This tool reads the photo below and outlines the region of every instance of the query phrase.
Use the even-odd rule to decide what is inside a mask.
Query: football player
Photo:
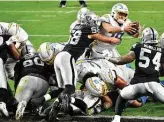
[[[16,113],[16,116],[15,114],[16,120],[22,119],[24,111],[29,100],[33,98],[42,96],[47,92],[48,88],[48,82],[49,76],[47,67],[44,62],[43,63],[33,47],[29,45],[26,45],[22,48],[21,53],[21,58],[19,62],[17,62],[17,63],[14,69],[15,69],[15,73],[14,77],[16,90],[15,95],[15,97],[18,102]]]
[[[30,41],[28,39],[28,35],[24,29],[20,27],[17,23],[12,23],[0,22],[0,31],[1,37],[0,35],[2,42],[8,40],[10,37],[14,39],[15,37],[15,43],[14,41],[15,46],[18,50],[19,51],[21,50],[22,46],[26,44],[28,45],[32,45]],[[14,67],[16,62],[15,58],[14,60],[11,56],[9,56],[5,64],[5,68],[7,73],[8,78],[12,79],[14,75]]]
[[[6,108],[6,101],[7,101],[9,97],[9,93],[7,89],[7,77],[5,72],[4,65],[5,65],[8,58],[13,58],[11,59],[18,60],[20,57],[19,50],[21,47],[21,46],[25,44],[28,38],[28,36],[27,34],[18,24],[14,23],[10,23],[0,22],[0,43],[1,41],[0,46],[0,60],[1,58],[0,67],[1,67],[0,74],[1,78],[0,83],[0,97],[1,95],[0,102],[0,111],[6,116],[8,116],[8,112]],[[7,67],[6,69],[7,73],[9,71]],[[13,65],[12,69],[14,67]]]
[[[130,85],[124,88],[121,92],[117,100],[116,105],[116,113],[113,121],[111,122],[120,122],[121,115],[125,106],[126,101],[130,99],[135,99],[143,95],[150,95],[154,97],[160,101],[160,102],[164,103],[164,97],[163,99],[164,93],[164,89],[159,80],[160,68],[162,67],[163,69],[164,65],[164,58],[163,60],[164,53],[162,48],[157,46],[158,42],[158,33],[154,28],[148,27],[150,28],[145,28],[142,33],[141,42],[133,45],[130,51],[127,55],[119,57],[114,57],[110,58],[110,61],[116,64],[122,64],[129,63],[135,60],[135,66],[136,68],[135,73]]]
[[[54,67],[57,79],[58,87],[61,88],[57,91],[54,91],[49,94],[46,95],[48,99],[51,99],[58,96],[60,93],[59,99],[58,99],[60,104],[64,110],[66,113],[69,108],[68,107],[71,101],[74,105],[76,102],[76,100],[75,99],[71,100],[70,97],[71,94],[75,92],[76,79],[77,75],[75,66],[75,62],[83,53],[86,47],[88,47],[94,40],[95,39],[99,39],[107,43],[118,43],[118,39],[116,38],[111,37],[109,38],[98,33],[98,29],[97,24],[99,20],[98,16],[97,15],[93,13],[90,13],[85,16],[84,21],[85,23],[80,24],[76,24],[72,30],[70,36],[69,42],[67,43],[62,51],[56,55],[56,57],[54,61]],[[37,102],[38,100],[36,99],[32,101],[35,103],[39,103]],[[61,92],[62,90],[62,94]]]
[[[91,11],[87,8],[82,8],[78,11],[77,16],[77,20],[74,21],[70,26],[70,33],[76,24],[81,24],[84,19],[84,18],[87,14],[88,13]]]
[[[120,41],[119,45],[120,43],[121,45],[122,37],[126,31],[129,34],[134,37],[138,37],[140,32],[141,28],[139,24],[135,24],[131,23],[131,22],[128,18],[129,12],[128,8],[125,4],[121,3],[116,3],[112,8],[110,14],[106,14],[101,17],[100,32],[101,33],[106,36],[110,37],[114,37],[119,39]],[[112,45],[114,44],[109,44],[102,42],[98,40],[97,40],[92,47],[92,50],[91,57],[111,56],[117,57],[120,56],[119,52],[117,51],[116,46],[119,44]],[[133,27],[137,25],[138,25],[137,28],[135,28]]]

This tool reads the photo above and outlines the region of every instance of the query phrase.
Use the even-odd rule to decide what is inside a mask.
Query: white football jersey
[[[118,57],[119,55],[118,51],[114,48],[118,45],[113,45],[108,43],[102,42],[98,40],[97,39],[97,43],[93,46],[92,50],[93,48],[93,52],[92,57],[101,57],[102,55],[106,55],[107,52],[114,57]],[[122,24],[124,25],[119,25],[115,19],[109,14],[106,14],[102,16],[101,19],[102,22],[110,23],[112,26],[119,27],[124,26],[131,22],[128,18],[126,21]],[[119,38],[121,41],[121,39],[124,34],[124,32],[115,33],[113,34],[114,33],[109,33],[105,31],[101,26],[100,29],[100,33],[108,37],[112,37]]]
[[[20,45],[18,44],[17,45],[19,45],[19,46],[16,47],[19,48],[20,45],[22,45],[23,43],[26,43],[27,40],[28,40],[28,35],[25,30],[23,29],[17,24],[16,23],[5,23],[5,22],[0,22],[0,35],[11,35],[11,36],[16,36],[17,40],[16,40],[16,43],[22,43],[22,44],[20,44]]]
[[[126,65],[121,66],[115,65],[114,64],[110,62],[105,59],[97,59],[93,60],[81,60],[77,61],[76,66],[77,71],[78,75],[78,80],[81,81],[86,74],[90,72],[94,74],[98,74],[101,79],[105,82],[111,84],[109,85],[113,85],[116,77],[117,77],[117,75],[121,77],[123,79],[129,83],[133,77],[134,75],[134,70],[127,67],[126,66]]]
[[[4,41],[7,41],[2,39],[4,38],[1,38],[4,35],[12,36],[9,38],[16,37],[15,44],[15,46],[18,50],[19,52],[23,46],[24,45],[32,45],[32,44],[28,39],[28,35],[25,30],[18,25],[19,24],[13,23],[0,22],[0,36],[1,34],[0,39],[1,43],[3,42],[4,44]],[[5,64],[5,70],[6,68],[7,75],[9,78],[13,77],[14,73],[14,67],[16,63],[16,61],[9,56]]]

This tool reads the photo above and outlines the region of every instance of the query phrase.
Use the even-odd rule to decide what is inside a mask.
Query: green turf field
[[[76,15],[79,8],[79,4],[77,1],[71,2],[73,1],[68,1],[67,8],[58,8],[59,1],[39,2],[12,2],[6,1],[8,2],[0,2],[0,18],[2,22],[16,22],[21,26],[28,32],[29,36],[29,40],[33,43],[36,49],[42,42],[48,41],[55,42],[64,42],[68,40],[69,34],[69,27],[72,22],[76,19]],[[129,17],[132,21],[139,21],[143,27],[148,27],[150,26],[156,28],[160,35],[164,30],[164,10],[163,8],[164,2],[146,1],[145,2],[139,1],[126,1],[122,3],[125,3],[128,7],[130,12]],[[164,116],[164,105],[160,104],[156,104],[148,103],[144,107],[135,109],[127,109],[124,115],[156,116]],[[94,11],[100,16],[109,12],[112,6],[118,2],[112,1],[113,2],[101,1],[88,1],[88,5],[90,10]],[[119,53],[123,54],[127,53],[131,45],[135,43],[138,39],[129,38],[126,34],[122,42],[122,44],[118,47]],[[108,111],[102,114],[113,114],[112,112]]]

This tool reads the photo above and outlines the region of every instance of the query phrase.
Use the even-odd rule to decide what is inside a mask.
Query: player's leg
[[[64,87],[66,88],[64,89],[63,93],[66,93],[70,95],[75,92],[75,88],[77,76],[77,72],[75,66],[75,61],[73,57],[67,52],[63,52],[59,53],[56,57],[55,62],[54,64],[58,67],[60,71],[60,74],[62,78],[60,78],[58,77],[59,75],[58,76],[59,72],[58,74],[56,71],[57,75],[56,74],[57,78],[58,85],[62,83],[59,82],[63,82]],[[59,86],[59,88],[62,88],[63,86]]]
[[[46,94],[47,91],[49,86],[47,81],[41,78],[37,77],[36,76],[37,87],[36,87],[34,92],[32,96],[32,98],[37,98],[42,96]]]
[[[7,110],[6,107],[6,103],[8,99],[8,95],[7,84],[7,79],[4,67],[4,63],[2,59],[0,57],[0,112],[1,112],[6,116],[8,116],[9,115]]]
[[[82,8],[83,7],[87,7],[86,1],[84,0],[79,0],[79,2]]]
[[[130,85],[128,86],[123,89],[120,94],[116,102],[116,110],[114,120],[111,122],[120,122],[120,116],[121,116],[123,111],[125,108],[125,107],[127,100],[132,100],[140,96],[142,96],[148,93],[146,88],[144,84],[142,83],[138,83],[140,84]]]
[[[60,74],[62,78],[59,78],[59,73],[56,72],[57,80],[59,86],[60,84],[59,88],[60,88],[64,87],[60,85],[61,79],[62,79],[63,84],[65,88],[64,89],[62,93],[60,94],[59,99],[60,100],[62,101],[62,105],[64,106],[63,108],[65,112],[68,110],[69,105],[71,101],[70,95],[74,93],[75,92],[75,88],[77,76],[77,74],[75,66],[75,61],[73,57],[67,52],[64,51],[60,53],[56,56],[55,60],[54,65],[59,68]],[[67,103],[64,103],[65,102]]]
[[[160,83],[154,82],[148,82],[150,83],[145,83],[145,87],[146,86],[148,91],[157,99],[161,102],[164,103],[164,88]]]
[[[5,68],[7,75],[7,77],[11,79],[12,80],[13,80],[14,74],[14,68],[16,64],[16,60],[12,59],[13,58],[8,58],[5,64]]]
[[[66,4],[67,0],[60,0],[60,4],[59,7],[63,7],[61,8],[66,7]]]
[[[15,116],[17,120],[22,118],[23,116],[23,114],[27,104],[31,98],[32,98],[33,94],[37,94],[36,92],[36,90],[41,89],[41,85],[38,84],[42,82],[42,78],[41,80],[39,77],[40,81],[38,81],[38,77],[32,76],[26,76],[22,78],[21,79],[16,89],[15,97],[18,102],[16,113],[16,116]],[[45,88],[44,90],[43,88],[43,92],[45,92],[41,95],[45,95],[44,94],[46,91],[48,87],[48,84],[44,83],[46,84],[43,84]],[[40,97],[40,96],[37,96],[39,97]],[[39,95],[41,94],[38,94]]]

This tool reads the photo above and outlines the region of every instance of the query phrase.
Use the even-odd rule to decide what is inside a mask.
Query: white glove
[[[8,46],[14,42],[19,42],[19,37],[17,36],[13,36],[9,38],[10,39],[6,41],[6,45],[8,45]]]

